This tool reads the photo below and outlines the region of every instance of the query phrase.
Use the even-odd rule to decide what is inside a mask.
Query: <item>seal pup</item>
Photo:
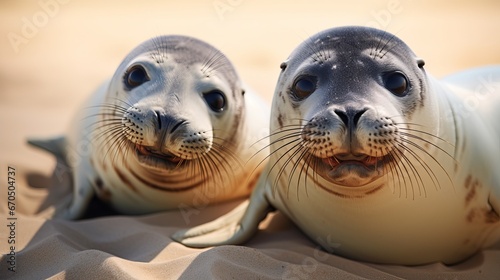
[[[435,262],[454,263],[463,260],[500,239],[500,173],[497,168],[500,163],[500,87],[500,67],[475,70],[439,82],[426,73],[423,60],[417,57],[406,44],[394,35],[376,29],[361,27],[339,27],[320,32],[299,45],[282,65],[272,104],[270,134],[270,159],[249,201],[215,221],[173,234],[174,239],[188,246],[199,247],[246,242],[257,230],[259,222],[274,208],[284,213],[307,235],[327,251],[357,260],[390,264],[415,265]],[[485,98],[471,112],[467,105],[467,98],[476,94]]]
[[[266,142],[256,141],[268,133],[269,123],[269,106],[254,93],[246,89],[228,58],[213,46],[194,38],[183,36],[159,36],[146,41],[134,49],[121,63],[112,78],[98,89],[89,99],[70,124],[70,128],[66,135],[48,140],[28,140],[30,144],[40,147],[66,160],[73,171],[74,196],[70,206],[60,216],[70,219],[81,218],[94,194],[123,214],[142,214],[179,208],[195,207],[242,197],[249,195],[259,173],[258,163],[265,158],[265,154],[255,157],[256,152],[266,148]]]

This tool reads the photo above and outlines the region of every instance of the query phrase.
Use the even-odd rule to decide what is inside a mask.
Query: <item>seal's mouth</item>
[[[316,170],[322,177],[334,183],[350,187],[359,187],[377,179],[378,178],[383,175],[386,165],[390,163],[391,159],[390,155],[375,157],[364,154],[354,155],[356,154],[335,154],[337,155],[325,158],[316,157]]]
[[[376,168],[380,164],[385,163],[388,158],[387,156],[378,157],[374,157],[367,155],[338,154],[331,157],[323,158],[319,158],[324,164],[329,166],[333,169],[341,167],[354,166],[368,168],[372,169]]]
[[[161,152],[150,147],[145,146],[137,144],[135,144],[136,152],[140,163],[149,166],[159,168],[169,169],[177,167],[183,159],[170,153]]]

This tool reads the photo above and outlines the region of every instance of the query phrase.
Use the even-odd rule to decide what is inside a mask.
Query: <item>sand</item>
[[[65,0],[11,1],[0,2],[0,222],[0,278],[12,277],[21,279],[50,278],[82,278],[129,279],[166,278],[200,279],[207,278],[237,279],[396,279],[400,278],[455,279],[492,279],[500,273],[500,243],[477,254],[460,264],[448,266],[439,263],[413,267],[380,265],[358,262],[323,252],[280,213],[270,215],[254,238],[243,246],[225,246],[203,249],[190,249],[172,241],[169,236],[177,230],[206,222],[234,208],[239,202],[213,206],[200,205],[191,217],[175,211],[139,216],[118,216],[99,203],[93,203],[94,210],[87,219],[75,222],[48,219],[51,209],[70,199],[70,183],[67,172],[53,174],[57,162],[50,155],[26,146],[25,139],[29,136],[51,136],[64,133],[72,114],[83,100],[107,78],[111,76],[122,58],[134,47],[147,38],[162,34],[184,34],[200,38],[219,48],[233,61],[243,79],[266,100],[271,100],[279,70],[279,65],[303,39],[328,27],[347,25],[369,25],[393,32],[408,43],[419,56],[425,58],[427,71],[438,77],[468,68],[500,63],[500,1],[412,1],[408,0],[364,1],[264,1],[226,0],[186,1],[182,4],[172,1],[138,1],[125,5],[120,1],[94,1]],[[9,168],[15,168],[16,202],[15,216],[9,216],[7,190]],[[10,246],[14,246],[16,273],[9,272]]]

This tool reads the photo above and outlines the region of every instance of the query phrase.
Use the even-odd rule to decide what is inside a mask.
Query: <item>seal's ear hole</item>
[[[243,95],[244,95],[246,91],[243,89],[241,91],[242,96]]]
[[[222,91],[221,91],[217,89],[216,90],[212,90],[203,94],[203,97],[208,105],[212,111],[217,112],[222,112],[224,109],[226,105],[226,100],[225,96]]]
[[[292,87],[291,93],[293,98],[297,100],[298,101],[302,100],[308,97],[316,90],[317,84],[317,80],[315,77],[311,76],[299,76],[295,81]]]
[[[130,89],[134,88],[150,80],[149,76],[148,76],[146,71],[143,66],[139,65],[135,65],[131,67],[125,72],[124,78],[124,82],[126,86]]]
[[[283,70],[285,70],[287,66],[287,63],[286,62],[282,62],[280,65],[280,68]]]
[[[417,58],[417,63],[419,68],[421,68],[425,65],[425,61],[421,58]]]
[[[388,74],[387,74],[384,79],[384,85],[390,92],[399,97],[404,96],[407,94],[409,86],[409,82],[407,78],[403,73],[399,72],[393,72]]]

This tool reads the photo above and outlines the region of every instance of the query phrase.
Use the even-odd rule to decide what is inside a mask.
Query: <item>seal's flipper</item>
[[[56,212],[55,217],[73,220],[80,218],[85,214],[91,199],[94,195],[94,190],[92,185],[95,183],[98,176],[90,162],[89,154],[81,154],[78,159],[70,163],[73,177],[73,197],[71,203],[67,209],[61,212]],[[66,161],[66,151],[67,139],[63,136],[49,139],[28,139],[27,143],[33,146],[47,151],[57,157]]]
[[[73,180],[74,184],[71,203],[68,208],[57,216],[69,220],[75,220],[81,218],[86,212],[90,202],[95,193],[93,185],[98,181],[102,183],[90,162],[88,155],[84,155],[78,163],[72,167],[73,169]]]
[[[272,209],[264,194],[265,188],[265,180],[261,180],[262,185],[257,186],[252,195],[249,202],[243,203],[227,214],[211,222],[189,229],[176,232],[171,238],[189,247],[201,248],[206,247],[220,245],[240,244],[248,240],[258,229],[258,225],[267,215]]]
[[[63,135],[58,137],[47,139],[37,139],[31,138],[27,140],[27,143],[33,146],[44,150],[50,153],[59,158],[65,159],[65,151],[66,139]]]
[[[496,173],[498,174],[495,174],[495,178],[497,178],[495,182],[497,185],[493,186],[492,189],[489,194],[488,202],[492,209],[496,214],[498,216],[500,216],[500,185],[497,183],[500,182],[500,174]]]

